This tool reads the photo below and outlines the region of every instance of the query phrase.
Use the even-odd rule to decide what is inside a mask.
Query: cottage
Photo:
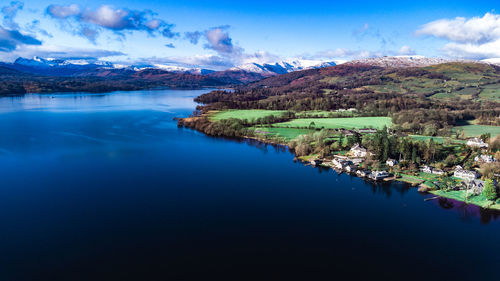
[[[348,165],[344,167],[345,171],[351,173],[351,172],[355,172],[357,168],[355,167],[357,166],[350,164],[352,165]]]
[[[489,145],[482,140],[483,139],[477,138],[472,138],[467,141],[467,145],[472,147],[487,148],[488,146]]]
[[[313,160],[311,160],[310,163],[312,166],[316,166],[321,164],[322,162],[321,160],[317,159]]]
[[[478,195],[481,194],[484,188],[484,181],[478,180],[473,180],[468,183],[467,188],[469,190],[474,194]]]
[[[369,170],[357,170],[356,173],[359,177],[369,177],[371,173]]]
[[[367,152],[366,148],[363,147],[358,144],[356,144],[350,149],[350,153],[355,157],[366,157],[367,153]]]
[[[388,166],[392,167],[398,163],[397,160],[393,159],[389,159],[391,158],[387,159],[386,164]]]
[[[370,178],[374,180],[379,180],[389,177],[389,174],[385,171],[373,171],[375,172],[371,173]]]
[[[360,129],[359,128],[358,133],[363,134],[368,134],[377,133],[377,130],[376,129],[366,128],[362,128],[364,129]]]
[[[347,166],[352,165],[352,163],[351,161],[337,158],[335,158],[332,162],[334,168],[341,170],[345,170]]]
[[[495,160],[492,155],[488,155],[482,154],[484,155],[477,156],[474,158],[475,162],[490,163],[495,162]]]
[[[421,172],[428,173],[432,173],[433,171],[432,167],[425,165],[421,167],[420,170]]]
[[[432,170],[432,174],[440,175],[444,175],[444,171],[440,169],[434,168]]]
[[[479,176],[479,174],[475,171],[464,170],[461,166],[457,166],[454,173],[454,177],[461,178],[461,179],[471,181],[477,179]]]
[[[342,130],[342,134],[345,136],[354,136],[355,132],[354,132],[350,130]]]

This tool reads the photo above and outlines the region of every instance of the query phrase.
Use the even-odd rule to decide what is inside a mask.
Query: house
[[[487,148],[488,146],[488,144],[483,142],[483,140],[479,138],[475,137],[477,138],[472,138],[467,141],[467,145],[472,147]]]
[[[363,134],[368,134],[377,133],[377,130],[376,129],[366,128],[362,128],[364,129],[360,129],[359,128],[358,133]]]
[[[355,172],[357,168],[356,166],[351,164],[351,165],[344,166],[346,167],[344,168],[346,172]]]
[[[374,171],[374,173],[373,171],[369,177],[374,180],[379,180],[389,177],[389,174],[385,171]]]
[[[461,178],[461,179],[471,181],[477,179],[479,176],[479,174],[475,171],[464,170],[461,166],[457,166],[454,173],[454,177]]]
[[[358,157],[366,157],[367,153],[367,152],[366,148],[363,147],[358,144],[355,144],[350,150],[350,152],[353,156]]]
[[[388,166],[392,167],[398,163],[398,161],[394,159],[389,159],[391,158],[387,159],[386,164]]]
[[[481,194],[484,188],[484,181],[478,180],[473,180],[468,183],[467,188],[469,190],[474,194],[479,195],[477,194]]]
[[[317,159],[313,160],[311,160],[310,163],[312,166],[316,166],[321,164],[322,162],[321,160]]]
[[[432,170],[432,174],[439,175],[444,175],[444,171],[440,169],[434,168]]]
[[[489,163],[495,162],[495,160],[492,155],[488,155],[482,154],[484,155],[476,156],[474,159],[476,162]]]
[[[425,165],[421,167],[420,170],[421,172],[428,173],[432,173],[433,171],[432,167]]]
[[[359,177],[369,177],[371,173],[369,170],[357,170],[356,173]]]
[[[354,132],[350,130],[342,130],[342,134],[345,136],[354,136],[355,132]]]
[[[347,166],[352,165],[352,162],[348,160],[336,158],[332,161],[334,168],[341,170],[345,170]]]

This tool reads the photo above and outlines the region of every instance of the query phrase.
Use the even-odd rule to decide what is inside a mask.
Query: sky
[[[342,61],[354,59],[384,56],[404,55],[482,60],[500,57],[500,1],[410,1],[340,1],[284,1],[280,0],[226,1],[157,0],[141,1],[122,0],[98,1],[35,0],[15,1],[1,0],[0,5],[0,61],[10,62],[19,57],[82,58],[109,61],[126,65],[159,64],[209,68],[219,70],[246,63],[269,63],[290,59],[304,59],[328,61]]]

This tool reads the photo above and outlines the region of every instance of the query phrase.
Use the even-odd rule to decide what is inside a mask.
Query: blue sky
[[[0,60],[11,61],[20,56],[27,57],[36,55],[44,57],[90,57],[128,64],[152,63],[200,66],[217,69],[222,69],[239,64],[253,62],[270,62],[283,59],[298,58],[321,60],[343,60],[388,55],[421,55],[433,57],[484,59],[500,57],[500,16],[497,12],[499,1],[457,1],[451,2],[427,1],[414,1],[407,3],[400,1],[340,1],[244,1],[161,1],[157,0],[143,1],[37,1],[27,0],[10,2],[2,0],[0,30]]]

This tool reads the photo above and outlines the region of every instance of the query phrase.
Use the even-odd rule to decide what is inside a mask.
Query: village
[[[323,159],[315,158],[308,161],[311,166],[321,166],[331,168],[339,173],[345,173],[376,182],[379,181],[398,181],[407,182],[415,186],[419,186],[419,192],[431,192],[437,190],[444,190],[448,191],[452,190],[465,192],[465,199],[471,196],[476,196],[482,194],[485,188],[486,180],[481,179],[481,174],[475,169],[466,169],[460,165],[455,165],[453,168],[444,170],[427,164],[423,164],[418,167],[418,173],[410,173],[397,167],[401,159],[388,158],[385,162],[381,169],[368,169],[365,164],[366,160],[374,155],[373,153],[358,143],[355,143],[345,155],[338,154],[333,156],[333,159],[327,158]],[[480,138],[475,137],[467,140],[466,145],[473,150],[477,152],[473,160],[476,165],[494,163],[499,161],[487,151],[488,144]],[[492,181],[495,190],[498,190],[498,182],[494,179]],[[373,133],[374,129],[360,129],[365,133]],[[349,131],[347,134],[355,134],[356,132]],[[494,174],[495,179],[498,178],[499,174]],[[443,197],[443,192],[438,194]]]

